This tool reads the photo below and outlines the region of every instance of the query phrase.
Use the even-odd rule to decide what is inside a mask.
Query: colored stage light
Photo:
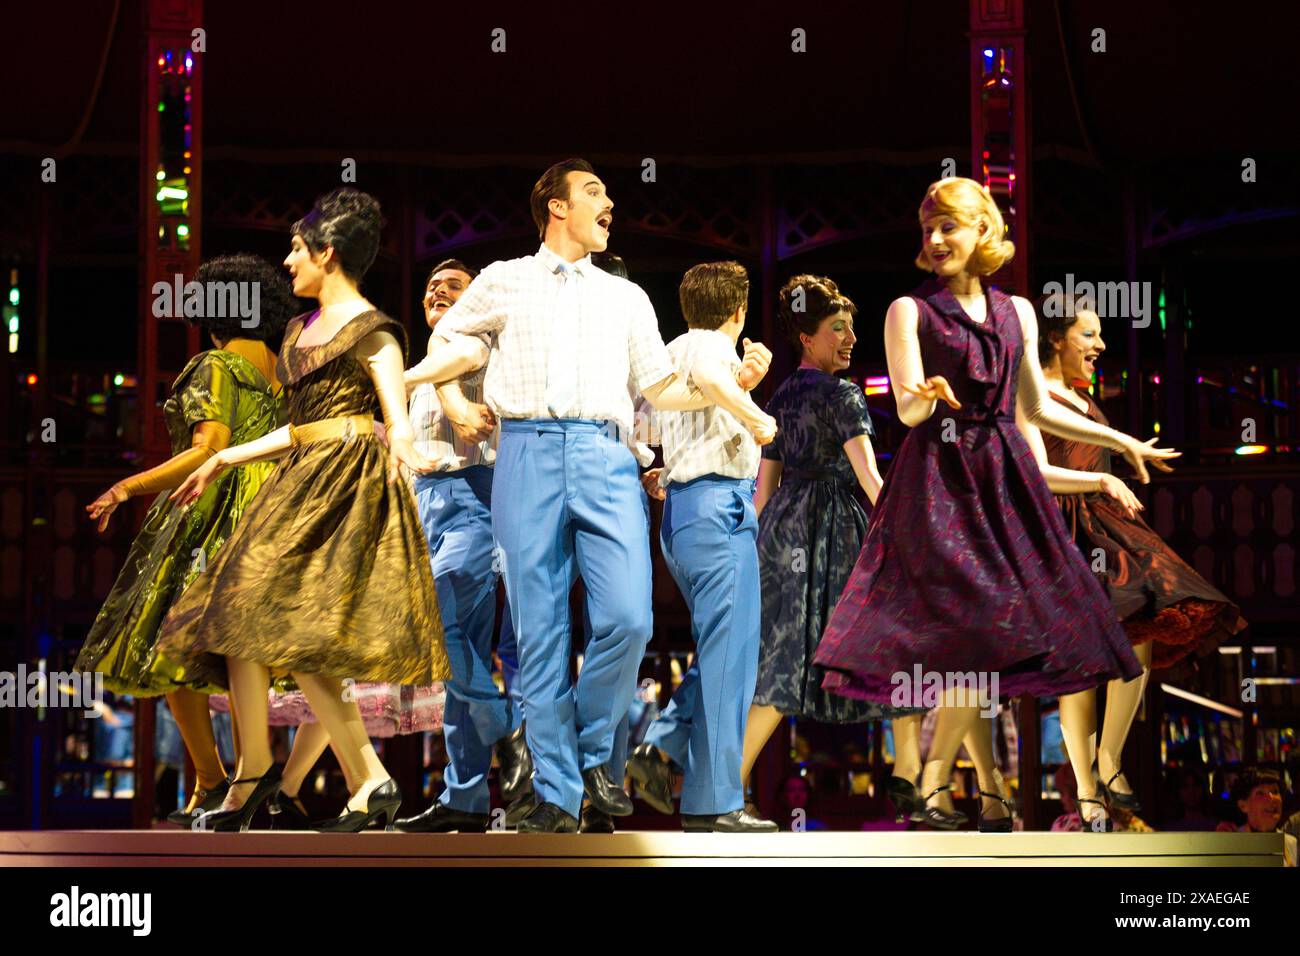
[[[29,386],[33,386],[37,385],[38,381],[38,376],[34,373],[29,373],[26,378],[26,384]]]
[[[1270,446],[1259,444],[1241,445],[1235,449],[1235,454],[1240,456],[1264,454],[1268,452]]]

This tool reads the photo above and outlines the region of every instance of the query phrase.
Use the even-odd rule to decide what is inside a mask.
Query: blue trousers
[[[693,638],[696,643],[696,663],[674,695],[673,702],[646,737],[685,768],[680,811],[688,815],[725,814],[743,807],[741,772],[745,723],[755,690],[760,642],[760,591],[756,542],[758,526],[752,502],[753,480],[705,476],[686,483],[669,485],[660,539],[665,560],[691,612]]]
[[[509,696],[502,697],[492,678],[492,652],[498,573],[494,568],[494,546],[491,523],[492,468],[480,465],[457,471],[417,476],[415,489],[418,511],[426,533],[446,644],[453,675],[445,684],[444,732],[449,761],[444,777],[445,788],[439,799],[442,804],[461,811],[486,814],[491,809],[487,779],[495,743],[518,727],[521,713]],[[513,631],[508,613],[501,629],[500,641],[502,658],[513,658]]]
[[[694,712],[699,699],[699,663],[697,658],[692,663],[667,705],[651,724],[646,733],[644,741],[658,748],[680,767],[685,768],[687,762],[688,748]]]
[[[577,817],[583,797],[582,771],[610,763],[616,726],[625,717],[634,693],[639,665],[652,632],[651,570],[647,527],[636,459],[603,423],[572,420],[503,420],[494,481],[500,483],[492,514],[494,534],[504,557],[503,573],[519,648],[519,675],[530,751],[535,765],[534,786],[539,798]],[[570,676],[571,630],[568,596],[577,573],[584,577],[592,632],[576,687]]]

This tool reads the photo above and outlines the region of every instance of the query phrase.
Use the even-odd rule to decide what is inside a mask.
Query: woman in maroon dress
[[[828,670],[823,686],[846,696],[900,705],[918,700],[912,676],[918,667],[927,682],[940,675],[939,720],[922,777],[925,820],[938,827],[957,825],[947,785],[962,740],[988,702],[969,700],[957,675],[979,677],[998,696],[1062,694],[1085,689],[1117,676],[1136,677],[1142,671],[1103,591],[1072,541],[1018,422],[1031,421],[1047,431],[1106,445],[1126,455],[1145,482],[1145,460],[1174,455],[1059,408],[1049,397],[1038,362],[1036,317],[1030,303],[981,286],[1014,252],[996,205],[983,187],[968,179],[950,178],[931,185],[920,209],[923,245],[917,264],[934,272],[937,279],[892,304],[886,316],[886,353],[900,419],[912,427],[889,470],[859,558],[814,660]]]
[[[1136,514],[1142,507],[1111,472],[1110,454],[1105,448],[1052,435],[1043,436],[1049,468],[1044,471],[1050,488],[1058,492],[1058,474],[1086,475],[1094,489],[1057,496],[1067,524],[1086,560],[1102,579],[1143,670],[1139,678],[1126,681],[1113,678],[1108,684],[1104,719],[1095,754],[1103,792],[1112,806],[1131,811],[1141,809],[1121,771],[1120,757],[1152,669],[1168,669],[1193,655],[1202,656],[1247,625],[1236,606],[1188,565]],[[1044,301],[1039,354],[1051,398],[1073,414],[1104,426],[1108,420],[1090,396],[1076,387],[1091,382],[1097,359],[1104,350],[1100,318],[1087,301],[1057,295]],[[1061,732],[1078,782],[1080,811],[1086,825],[1110,830],[1106,806],[1097,799],[1097,783],[1092,770],[1094,736],[1097,730],[1096,687],[1063,696],[1060,701]]]

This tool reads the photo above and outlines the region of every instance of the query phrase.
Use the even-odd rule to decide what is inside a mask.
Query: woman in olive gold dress
[[[159,466],[117,482],[86,508],[102,533],[114,511],[131,497],[157,493],[123,568],[95,620],[75,665],[77,670],[103,673],[105,686],[114,693],[142,697],[165,695],[197,773],[197,788],[187,807],[173,815],[174,822],[185,823],[196,808],[214,809],[225,795],[225,772],[218,753],[209,716],[208,693],[224,691],[224,673],[205,667],[181,675],[167,660],[152,660],[162,620],[177,598],[211,562],[275,466],[259,461],[233,469],[209,486],[191,508],[182,511],[167,495],[210,457],[226,447],[259,438],[283,424],[286,416],[274,356],[295,306],[288,282],[274,266],[253,255],[215,257],[201,266],[195,278],[198,283],[238,283],[258,286],[258,311],[250,328],[237,315],[201,316],[189,319],[209,334],[216,347],[195,355],[177,378],[163,410],[174,456]]]
[[[296,295],[318,299],[321,309],[290,322],[276,369],[287,390],[290,425],[249,444],[224,450],[195,472],[173,495],[181,504],[194,500],[227,466],[278,457],[280,462],[228,544],[173,609],[164,625],[158,651],[195,671],[225,663],[242,747],[240,766],[222,810],[205,815],[199,825],[213,829],[245,829],[257,805],[275,795],[280,780],[267,743],[267,690],[271,674],[290,673],[327,731],[352,793],[344,814],[316,829],[355,831],[384,816],[390,825],[401,796],[377,757],[346,681],[378,681],[425,686],[450,676],[424,535],[411,493],[399,474],[402,465],[423,473],[434,466],[415,451],[402,382],[405,331],[361,296],[357,285],[378,254],[381,219],[378,202],[358,190],[341,189],[319,199],[307,216],[295,223],[288,266]],[[374,417],[382,411],[387,426],[387,451],[377,432]]]

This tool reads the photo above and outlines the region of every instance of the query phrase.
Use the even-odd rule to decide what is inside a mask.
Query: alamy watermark
[[[47,672],[43,666],[29,672],[24,664],[19,664],[16,672],[0,672],[0,708],[26,707],[31,708],[65,708],[82,709],[84,717],[97,718],[102,714],[104,695],[104,675],[99,672]]]
[[[1123,318],[1132,320],[1133,328],[1145,328],[1150,325],[1152,314],[1152,282],[1076,282],[1074,274],[1067,272],[1064,284],[1055,281],[1046,283],[1043,288],[1044,297],[1043,314],[1048,317],[1072,316],[1073,302],[1078,299],[1080,308],[1089,308],[1101,318]]]
[[[183,282],[183,275],[176,273],[171,284],[165,281],[156,282],[152,288],[153,295],[152,314],[158,318],[239,318],[242,328],[256,328],[260,323],[260,282],[229,281]]]
[[[999,673],[982,671],[950,672],[927,671],[917,662],[911,672],[899,671],[892,675],[891,682],[894,686],[890,700],[891,706],[901,708],[932,709],[941,705],[960,707],[979,706],[981,716],[992,718],[998,713]]]
[[[73,885],[67,893],[55,893],[50,899],[50,926],[61,928],[94,927],[111,927],[130,928],[135,937],[148,936],[151,932],[152,894],[147,892],[98,893],[81,891],[79,886]]]

